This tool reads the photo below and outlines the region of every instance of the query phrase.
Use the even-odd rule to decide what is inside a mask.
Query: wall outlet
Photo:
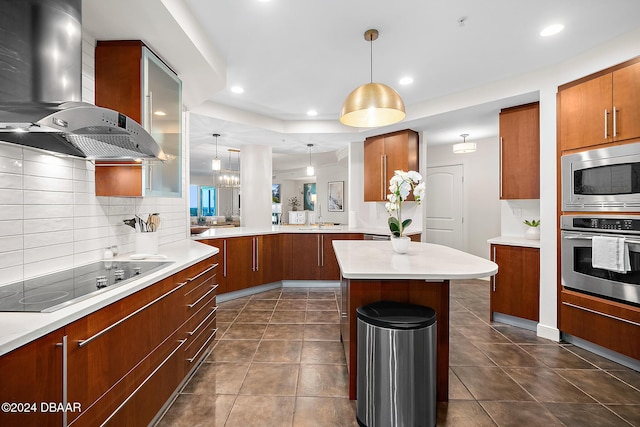
[[[517,207],[513,207],[515,208],[512,208],[512,212],[514,216],[518,218],[522,217],[522,208]]]

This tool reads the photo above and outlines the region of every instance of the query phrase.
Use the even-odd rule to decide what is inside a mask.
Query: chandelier
[[[240,150],[236,149],[228,149],[228,169],[221,169],[214,174],[214,186],[222,188],[240,188],[240,167],[239,158]],[[236,153],[237,165],[237,169],[233,167],[232,162],[232,153]]]

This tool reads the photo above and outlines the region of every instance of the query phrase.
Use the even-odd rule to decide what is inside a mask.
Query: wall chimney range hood
[[[81,0],[0,0],[0,27],[4,33],[0,41],[0,141],[41,149],[60,154],[98,160],[131,159],[153,159],[166,160],[165,154],[150,134],[138,123],[125,115],[112,110],[81,102],[82,57]]]

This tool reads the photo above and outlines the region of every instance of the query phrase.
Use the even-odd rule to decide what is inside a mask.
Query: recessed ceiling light
[[[408,85],[413,83],[413,78],[409,76],[405,76],[400,79],[399,82],[400,85]]]
[[[244,91],[243,87],[239,86],[232,86],[231,89],[232,92],[238,94],[244,93]]]
[[[310,110],[305,113],[309,116],[317,116],[318,112],[315,110]]]
[[[560,24],[555,24],[548,26],[545,28],[540,32],[540,36],[545,37],[551,36],[556,34],[560,32],[564,29],[564,25]]]
[[[166,113],[164,111],[158,110],[154,112],[154,115],[161,116],[166,116]]]

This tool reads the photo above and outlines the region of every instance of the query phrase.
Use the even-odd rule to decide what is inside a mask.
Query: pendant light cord
[[[370,46],[370,83],[373,83],[372,74],[372,55],[373,37],[371,36],[369,36]]]

